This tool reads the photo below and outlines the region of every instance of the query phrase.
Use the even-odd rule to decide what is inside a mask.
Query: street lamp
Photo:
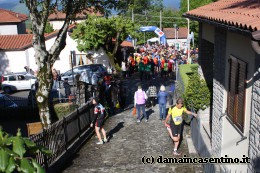
[[[192,62],[190,60],[190,41],[187,46],[188,56],[188,62]],[[188,37],[190,37],[190,34],[189,36],[190,32],[190,29],[189,18],[187,18],[188,28]],[[189,10],[189,0],[187,0],[187,13]]]
[[[176,30],[177,24],[174,23],[175,33],[175,50],[176,48]]]

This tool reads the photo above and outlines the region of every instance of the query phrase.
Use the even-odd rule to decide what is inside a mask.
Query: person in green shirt
[[[141,59],[141,61],[139,63],[139,69],[138,67],[139,71],[140,79],[142,81],[145,68],[143,59]]]
[[[151,64],[149,60],[148,60],[147,64],[145,66],[145,78],[146,80],[150,80],[151,66]]]

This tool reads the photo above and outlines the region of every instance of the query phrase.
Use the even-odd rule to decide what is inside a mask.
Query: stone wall
[[[221,155],[222,132],[222,121],[221,116],[223,115],[223,111],[224,93],[225,87],[224,83],[225,79],[225,66],[226,42],[226,31],[222,30],[216,28],[215,33],[215,37],[214,68],[213,66],[214,70],[213,91],[213,105],[212,126],[212,155],[216,157],[220,157]]]
[[[248,172],[260,172],[260,137],[260,127],[259,129],[260,123],[260,56],[259,54],[256,58],[256,63],[255,63],[257,71],[255,72],[254,79],[252,98],[252,110],[250,123],[249,142],[249,156],[251,160],[251,162],[248,169]],[[257,164],[258,162],[258,166]]]

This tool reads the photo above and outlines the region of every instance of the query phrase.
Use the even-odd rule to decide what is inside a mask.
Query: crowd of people
[[[143,79],[148,80],[158,75],[162,78],[172,77],[176,69],[177,65],[184,64],[190,64],[197,63],[198,59],[198,49],[190,50],[190,57],[188,60],[188,53],[184,50],[176,50],[174,46],[167,47],[163,45],[154,44],[152,45],[146,44],[148,45],[137,47],[137,52],[129,56],[129,58],[121,63],[122,75],[124,77],[130,77],[133,73],[138,71],[140,76],[141,82]]]
[[[190,60],[183,50],[179,51],[173,47],[166,47],[162,45],[146,45],[138,48],[138,53],[135,53],[133,57],[129,56],[128,62],[123,62],[122,65],[122,75],[126,77],[131,76],[135,71],[139,71],[139,76],[141,81],[144,79],[149,80],[149,84],[148,89],[146,92],[142,89],[142,85],[139,85],[137,90],[134,95],[134,105],[137,110],[137,122],[140,123],[143,117],[147,123],[149,118],[146,113],[145,108],[147,105],[147,101],[153,108],[155,105],[155,98],[157,98],[159,109],[159,120],[163,121],[170,136],[174,143],[173,152],[173,156],[179,156],[181,153],[176,150],[179,148],[181,131],[183,119],[183,113],[191,114],[196,117],[196,114],[188,110],[184,107],[183,99],[180,98],[176,99],[176,104],[173,103],[174,98],[175,94],[175,83],[173,82],[169,87],[168,91],[166,91],[166,87],[161,84],[159,91],[157,91],[154,80],[150,80],[156,77],[163,78],[171,78],[176,74],[174,74],[180,64],[197,63],[198,55],[198,49],[192,50],[190,53]],[[168,101],[169,106],[168,112],[166,107]]]

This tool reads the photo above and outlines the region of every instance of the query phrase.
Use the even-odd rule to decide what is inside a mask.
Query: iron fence
[[[38,145],[44,146],[50,150],[52,154],[48,156],[44,156],[43,154],[39,153],[36,157],[36,161],[43,166],[46,170],[58,160],[61,156],[67,152],[67,150],[73,146],[75,142],[79,140],[83,134],[90,130],[94,130],[89,128],[90,124],[93,119],[93,105],[89,102],[83,106],[77,109],[73,112],[67,116],[51,125],[51,127],[39,134],[30,136],[30,139]]]

